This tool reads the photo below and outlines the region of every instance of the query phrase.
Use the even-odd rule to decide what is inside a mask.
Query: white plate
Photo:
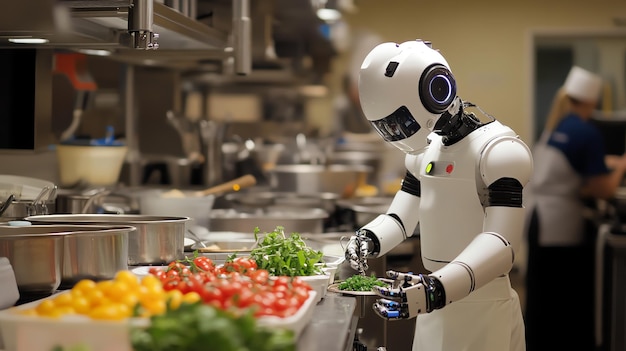
[[[162,266],[137,266],[139,267],[132,268],[131,271],[133,273],[137,276],[139,277],[143,277],[148,275],[150,274],[149,272],[150,268],[157,267],[158,267],[162,269],[164,270],[168,267]]]
[[[184,247],[186,250],[191,249],[191,245],[192,247],[196,242],[196,241],[190,238],[185,237],[184,240]]]

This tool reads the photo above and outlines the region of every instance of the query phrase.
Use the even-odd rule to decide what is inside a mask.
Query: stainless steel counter
[[[343,296],[339,294],[328,292],[324,298],[318,303],[314,310],[312,319],[303,331],[298,340],[297,347],[297,351],[347,351],[352,350],[352,344],[356,328],[358,317],[355,317],[355,311],[357,302],[355,297]]]

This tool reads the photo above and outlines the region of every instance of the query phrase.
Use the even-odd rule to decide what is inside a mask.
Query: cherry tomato
[[[269,279],[269,272],[263,269],[259,269],[254,271],[249,275],[251,279],[254,283],[261,284],[267,284],[267,283]]]
[[[193,259],[194,266],[195,265],[200,271],[207,272],[212,272],[215,270],[215,266],[213,262],[210,258],[202,256],[200,256]]]

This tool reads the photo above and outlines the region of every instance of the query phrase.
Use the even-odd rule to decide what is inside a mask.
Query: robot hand
[[[361,274],[364,275],[369,267],[367,263],[367,257],[371,254],[372,239],[367,236],[365,230],[358,230],[355,235],[351,237],[345,251],[345,257],[349,262],[351,267],[356,270]]]
[[[428,313],[445,305],[445,292],[440,282],[435,278],[421,274],[415,275],[408,273],[401,273],[393,271],[387,271],[387,277],[394,279],[390,288],[377,286],[373,288],[374,292],[383,298],[377,300],[373,306],[375,313],[381,317],[390,320],[394,320],[415,318],[419,313]]]

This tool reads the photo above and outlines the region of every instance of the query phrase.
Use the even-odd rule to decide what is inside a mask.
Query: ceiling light
[[[13,43],[26,44],[42,44],[47,43],[50,41],[48,39],[40,38],[34,38],[30,37],[28,38],[9,38],[8,41]]]
[[[333,9],[325,8],[321,8],[316,11],[317,16],[321,19],[328,22],[336,21],[340,19],[342,17],[340,11]]]

